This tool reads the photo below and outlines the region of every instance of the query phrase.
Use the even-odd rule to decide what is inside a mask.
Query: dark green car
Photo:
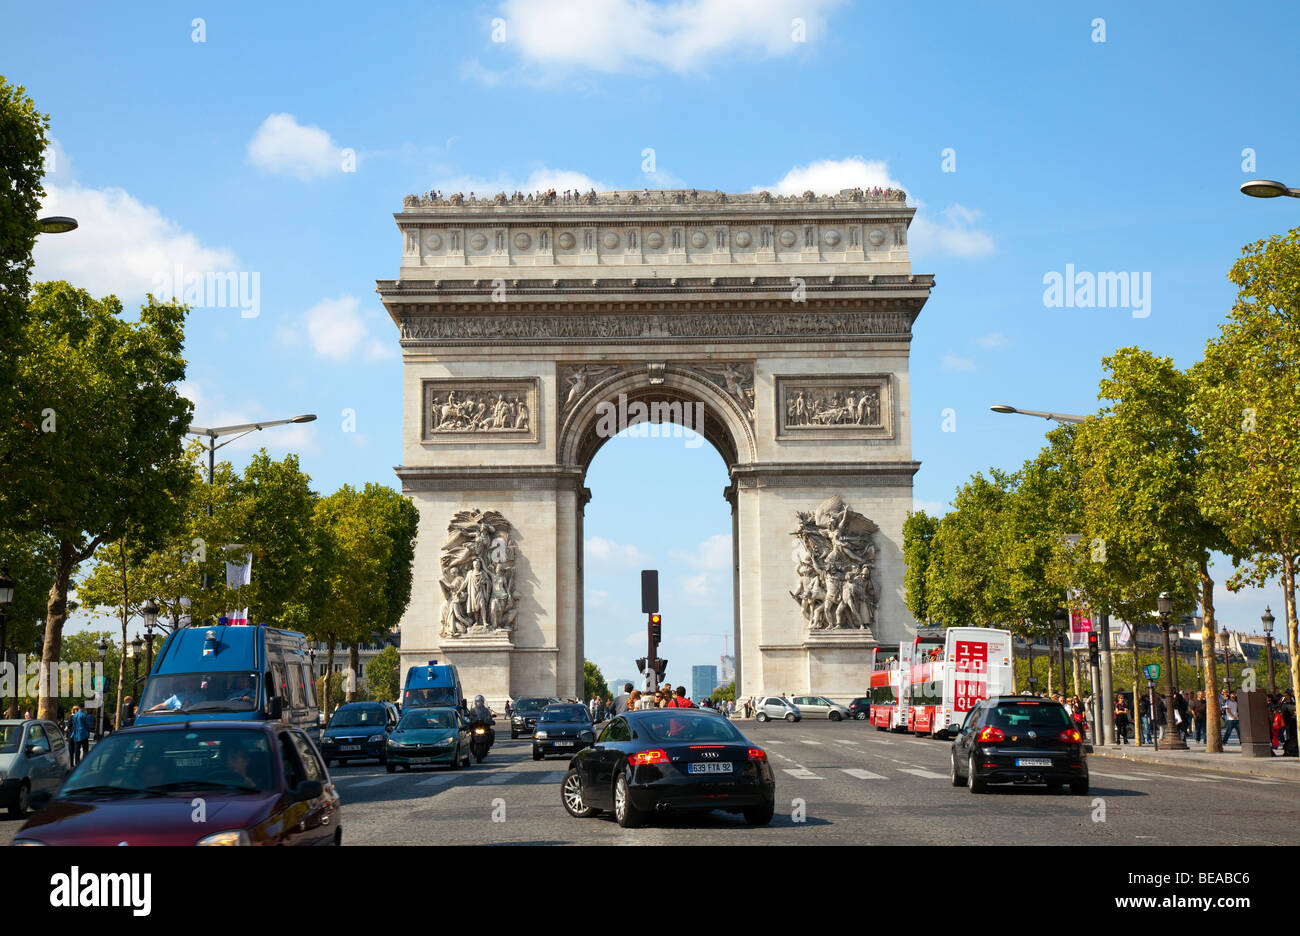
[[[470,764],[471,752],[469,723],[456,708],[449,706],[412,708],[404,713],[388,739],[387,748],[387,771],[392,774],[399,765],[403,767],[445,765],[454,770]]]

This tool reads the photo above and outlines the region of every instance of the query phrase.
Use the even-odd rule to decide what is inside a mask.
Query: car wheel
[[[30,789],[27,781],[24,780],[20,786],[17,796],[14,803],[8,807],[8,815],[12,818],[22,818],[26,816],[30,807]]]
[[[755,715],[755,720],[759,722],[764,722],[768,721],[768,717],[765,712],[760,712]]]
[[[796,721],[796,716],[792,713],[788,713],[784,716],[786,721],[792,723]]]
[[[1086,795],[1089,791],[1089,779],[1081,779],[1083,780],[1071,781],[1070,785],[1071,793],[1075,795]]]
[[[541,752],[535,748],[534,748],[532,752],[532,759],[535,761],[539,761],[543,759],[543,756]]]
[[[459,746],[454,753],[450,765],[450,770],[459,770],[462,765],[463,759]]]
[[[774,803],[769,803],[762,806],[749,807],[743,810],[743,814],[747,824],[756,826],[769,825],[774,815]]]
[[[953,787],[962,787],[966,786],[966,779],[961,775],[959,770],[955,750],[951,754],[951,779]]]
[[[836,711],[832,711],[829,716],[830,721],[834,722],[838,722],[842,720],[842,715]]]
[[[968,783],[970,790],[973,794],[977,794],[984,793],[986,789],[986,782],[978,779],[975,766],[975,756],[972,751],[968,764]]]
[[[518,734],[513,731],[511,733],[511,739],[513,740],[517,740],[518,738]]]
[[[576,769],[570,769],[563,779],[561,789],[562,802],[567,812],[576,818],[588,818],[594,815],[597,811],[586,805],[582,793],[581,779]]]
[[[387,764],[386,769],[387,773],[392,774],[396,772],[396,765],[392,764]]]
[[[858,712],[855,717],[858,720],[866,720],[867,716],[866,712]]]
[[[642,825],[644,821],[644,814],[631,804],[629,787],[625,773],[620,772],[615,780],[614,801],[616,819],[621,828],[636,828]]]

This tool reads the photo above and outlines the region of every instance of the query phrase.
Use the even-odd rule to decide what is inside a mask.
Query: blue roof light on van
[[[436,660],[429,660],[427,665],[432,666],[436,666],[438,661]]]
[[[213,630],[208,630],[205,635],[205,640],[202,652],[202,656],[210,656],[214,655],[216,646],[216,632]]]

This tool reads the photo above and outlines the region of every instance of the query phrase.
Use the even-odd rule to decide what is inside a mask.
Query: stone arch
[[[650,368],[644,366],[607,375],[585,391],[562,418],[557,447],[557,464],[586,471],[597,451],[609,440],[597,434],[604,401],[617,404],[623,394],[630,406],[633,402],[658,403],[704,404],[704,427],[693,426],[719,453],[729,467],[751,464],[757,460],[757,450],[752,423],[737,401],[705,376],[690,367],[669,363],[655,373],[653,384]]]

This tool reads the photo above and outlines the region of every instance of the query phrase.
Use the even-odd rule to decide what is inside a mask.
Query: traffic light
[[[662,681],[665,679],[667,660],[660,658],[656,658],[654,662],[654,667],[658,681]]]
[[[1095,666],[1099,664],[1099,651],[1098,634],[1094,632],[1090,632],[1087,637],[1090,665]]]
[[[647,668],[646,664],[647,662],[647,658],[637,658],[636,662],[638,670],[638,673],[644,674]]]
[[[653,642],[657,644],[661,641],[662,635],[662,619],[660,613],[651,613],[649,617],[650,636]]]

